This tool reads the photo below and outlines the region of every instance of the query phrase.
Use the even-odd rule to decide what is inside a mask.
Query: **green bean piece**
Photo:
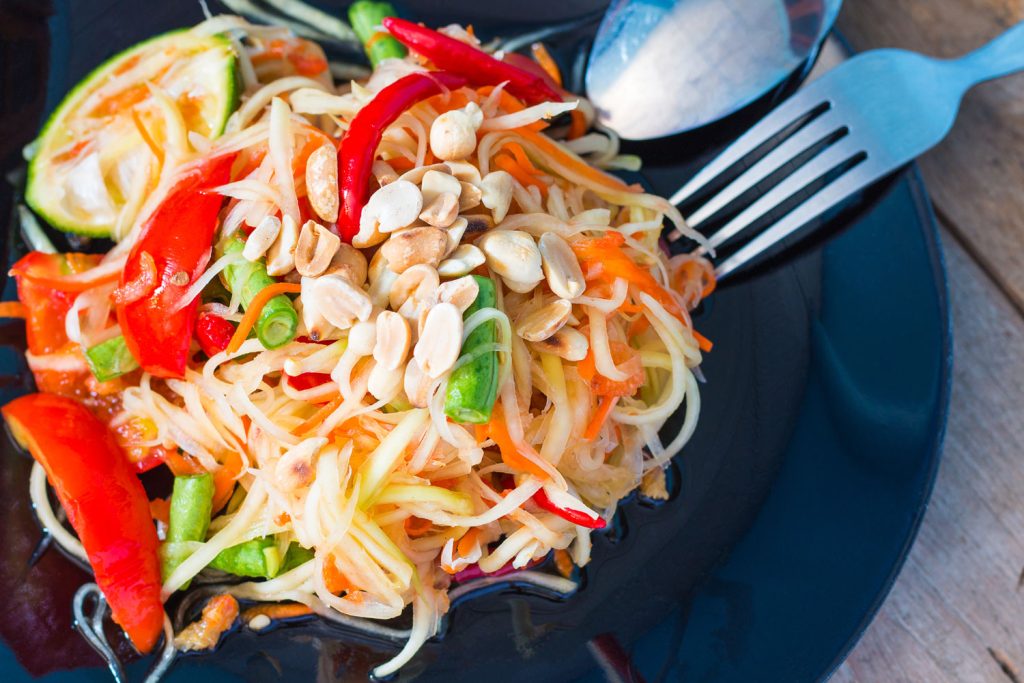
[[[282,346],[293,340],[298,324],[298,315],[290,299],[283,293],[270,299],[264,306],[254,327],[257,337],[266,349],[273,349]],[[261,259],[255,262],[245,260],[228,265],[224,271],[224,280],[227,287],[231,292],[239,292],[242,308],[247,308],[259,292],[278,281],[267,273],[265,261]],[[241,236],[236,234],[223,243],[223,254],[239,253],[244,249],[245,241]]]
[[[497,325],[493,320],[480,325],[469,334],[460,352],[460,360],[471,354],[476,356],[453,371],[448,382],[445,401],[445,413],[454,420],[461,423],[483,424],[489,422],[497,395],[499,371],[498,353],[494,351],[476,352],[481,348],[497,342]],[[485,277],[474,275],[480,289],[475,300],[465,312],[463,319],[467,319],[474,313],[482,309],[496,307],[496,293],[493,281]]]
[[[210,523],[214,490],[213,477],[208,473],[203,474],[175,477],[170,504],[168,529],[162,555],[162,575],[165,580],[191,553],[186,542],[203,542]],[[187,588],[187,582],[181,589]]]
[[[286,553],[279,573],[283,574],[313,559],[314,555],[313,551],[303,547],[296,543],[291,543]]]
[[[127,347],[124,336],[120,335],[85,349],[85,356],[90,369],[97,380],[102,382],[111,380],[138,368],[139,364]]]
[[[281,563],[275,540],[271,535],[250,540],[227,548],[219,553],[214,559],[209,566],[238,576],[260,578],[272,578],[276,573],[271,574],[270,569],[278,569]],[[276,555],[276,567],[269,567],[268,562],[268,555]]]
[[[350,24],[363,45],[371,64],[376,67],[380,61],[389,58],[403,58],[406,54],[406,48],[394,38],[386,34],[378,34],[379,28],[383,19],[397,14],[393,6],[388,2],[378,2],[371,0],[358,0],[350,6],[348,13]]]

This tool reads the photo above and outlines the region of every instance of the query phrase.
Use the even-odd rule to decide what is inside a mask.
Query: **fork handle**
[[[1018,71],[1024,70],[1024,20],[1006,31],[1001,35],[987,44],[963,57],[960,62],[971,69],[974,84],[1008,75]]]

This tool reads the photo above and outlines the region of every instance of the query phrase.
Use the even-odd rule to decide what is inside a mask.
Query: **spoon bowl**
[[[643,140],[663,137],[699,128],[734,113],[776,87],[796,71],[812,64],[839,11],[842,0],[613,0],[595,37],[585,78],[587,94],[598,110],[599,121],[629,140]]]

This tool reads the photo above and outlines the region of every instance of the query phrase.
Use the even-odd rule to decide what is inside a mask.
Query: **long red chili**
[[[366,105],[354,117],[339,146],[339,176],[342,180],[340,191],[342,207],[337,223],[340,236],[349,243],[359,231],[360,218],[364,204],[368,198],[369,179],[373,162],[384,132],[398,117],[416,103],[447,90],[456,89],[465,85],[466,80],[460,76],[442,71],[410,74],[384,88]]]
[[[394,17],[388,17],[382,20],[383,26],[400,42],[416,53],[430,60],[437,68],[447,70],[465,77],[472,84],[477,86],[496,85],[508,81],[507,91],[531,104],[549,101],[561,102],[564,98],[542,78],[537,75],[496,59],[478,48],[409,21]]]
[[[533,497],[533,501],[543,509],[557,515],[570,522],[577,525],[592,529],[602,529],[606,527],[606,523],[604,519],[600,517],[593,517],[581,511],[564,508],[557,505],[551,501],[542,488],[537,491]]]

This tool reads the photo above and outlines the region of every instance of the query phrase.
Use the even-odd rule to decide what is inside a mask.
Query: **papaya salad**
[[[374,68],[366,78],[336,84],[322,48],[288,30],[224,15],[143,42],[104,63],[66,96],[30,149],[26,201],[48,228],[23,209],[23,232],[31,250],[11,267],[20,301],[0,304],[0,313],[26,320],[27,358],[38,392],[15,399],[1,409],[13,436],[36,460],[29,488],[41,522],[65,552],[89,564],[113,617],[138,651],[209,649],[237,619],[255,629],[276,618],[312,613],[339,620],[390,620],[412,610],[402,650],[374,671],[382,676],[398,670],[437,630],[454,585],[531,568],[553,555],[564,575],[591,560],[591,535],[608,524],[620,501],[636,489],[665,498],[664,468],[694,432],[699,410],[698,365],[711,344],[693,329],[689,312],[715,288],[711,265],[695,255],[668,256],[660,241],[664,227],[700,240],[669,202],[607,172],[636,166],[637,159],[620,155],[614,134],[595,125],[590,103],[562,89],[558,67],[541,44],[531,57],[487,51],[470,27],[429,28],[395,17],[387,3],[359,2],[350,15]],[[173,631],[164,603],[193,584],[212,596],[197,621]],[[173,488],[156,496],[138,475],[158,467],[173,473]],[[48,238],[55,230],[102,253],[58,253]],[[678,430],[666,435],[662,427],[678,412]],[[47,482],[62,506],[51,506]]]

